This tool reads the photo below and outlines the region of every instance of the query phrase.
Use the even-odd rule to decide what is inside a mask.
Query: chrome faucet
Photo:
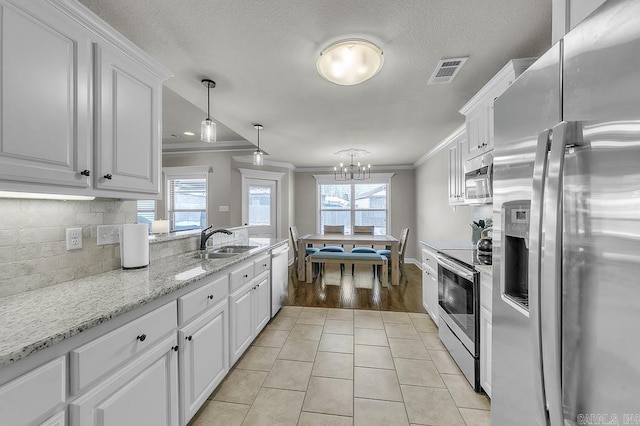
[[[205,250],[206,248],[206,243],[209,238],[216,233],[224,233],[228,235],[232,235],[234,233],[230,231],[225,229],[216,229],[210,232],[206,232],[213,227],[212,226],[211,224],[210,226],[201,231],[200,248],[200,250]]]

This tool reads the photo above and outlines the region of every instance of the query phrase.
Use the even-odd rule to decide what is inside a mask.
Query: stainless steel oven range
[[[479,312],[480,308],[479,287],[479,274],[470,266],[438,253],[439,298],[440,318],[439,337],[475,391],[480,391],[480,364],[479,360],[480,344],[480,327]]]

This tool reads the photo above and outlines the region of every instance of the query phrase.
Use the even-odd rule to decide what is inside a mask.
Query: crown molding
[[[466,131],[466,124],[462,124],[457,128],[448,136],[426,153],[419,158],[413,165],[414,168],[416,168],[427,161],[430,158],[434,156],[440,151],[458,138],[461,135]]]

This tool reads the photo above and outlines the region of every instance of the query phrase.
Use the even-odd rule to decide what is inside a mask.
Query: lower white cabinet
[[[269,281],[269,274],[264,274],[256,278],[256,286],[254,292],[254,308],[256,313],[254,327],[254,336],[257,336],[270,320],[271,316],[271,295]]]
[[[228,302],[226,297],[224,300],[188,325],[180,329],[178,333],[178,339],[180,346],[179,370],[180,374],[180,397],[181,425],[186,425],[207,399],[216,386],[223,380],[229,369],[229,346],[228,341],[229,329]]]
[[[492,277],[481,272],[480,277],[481,306],[480,309],[480,379],[481,385],[489,397],[491,397],[491,374],[492,352],[492,307],[491,303],[492,291]]]
[[[438,270],[435,251],[425,248],[422,251],[422,271],[423,306],[434,322],[438,327],[439,321],[438,284]]]
[[[174,334],[161,342],[105,379],[75,400],[69,406],[70,426],[112,426],[139,425],[172,426],[178,425],[178,357],[176,335]]]
[[[270,318],[270,297],[269,274],[265,273],[257,277],[252,281],[238,290],[230,296],[230,311],[231,315],[230,324],[230,365],[233,365],[240,357],[248,347],[257,335],[268,322]]]
[[[66,357],[60,357],[41,366],[18,378],[0,387],[0,424],[15,425],[38,424],[38,421],[62,405],[65,401],[67,390]]]

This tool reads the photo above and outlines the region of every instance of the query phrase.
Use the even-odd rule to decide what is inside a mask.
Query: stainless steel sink
[[[217,259],[230,258],[238,255],[241,253],[228,253],[222,252],[222,253],[206,251],[201,251],[203,252],[197,252],[191,257],[202,259]]]
[[[219,248],[212,251],[213,253],[224,254],[239,254],[244,253],[252,249],[258,247],[256,246],[226,246]]]

